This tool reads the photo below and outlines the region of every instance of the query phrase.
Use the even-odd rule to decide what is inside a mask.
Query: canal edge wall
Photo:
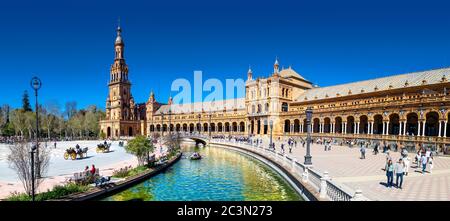
[[[169,168],[174,164],[180,160],[183,154],[180,151],[174,159],[172,159],[167,163],[163,165],[154,168],[146,172],[132,176],[123,181],[118,182],[111,186],[105,187],[94,187],[93,189],[86,192],[72,194],[65,197],[61,199],[53,200],[51,201],[85,201],[99,199],[121,191],[125,189],[140,183],[147,179],[159,174]]]

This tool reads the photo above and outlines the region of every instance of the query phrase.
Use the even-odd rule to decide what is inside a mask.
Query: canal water
[[[203,147],[185,146],[183,149],[183,158],[166,171],[130,188],[102,200],[109,201],[125,201],[132,200],[155,201],[302,201],[301,196],[275,171],[268,166],[253,158],[238,152],[217,147]],[[198,152],[202,155],[203,159],[195,161],[187,158],[194,151]]]

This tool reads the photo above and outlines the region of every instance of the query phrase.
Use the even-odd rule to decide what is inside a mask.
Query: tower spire
[[[279,74],[279,63],[278,58],[277,56],[274,64],[274,74]]]
[[[251,67],[249,64],[248,74],[247,72],[248,76],[248,80],[252,80],[252,73],[253,75]]]
[[[118,24],[117,31],[117,35],[114,46],[115,53],[114,62],[111,67],[111,82],[129,82],[128,79],[128,67],[126,63],[125,64],[124,53],[124,43],[121,34],[122,30],[120,26],[120,24]]]

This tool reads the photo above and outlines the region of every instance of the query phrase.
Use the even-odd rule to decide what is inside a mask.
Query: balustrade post
[[[363,201],[364,199],[362,192],[362,190],[361,189],[357,189],[355,192],[354,196],[351,198],[351,201]]]
[[[295,171],[295,168],[297,161],[296,157],[295,159],[294,157],[292,160],[292,171],[296,172]]]
[[[319,189],[320,194],[320,198],[326,198],[327,196],[327,182],[329,179],[328,173],[326,170],[323,175],[320,179],[320,191]]]
[[[307,183],[308,183],[309,179],[309,175],[308,168],[306,165],[302,174],[302,182]]]

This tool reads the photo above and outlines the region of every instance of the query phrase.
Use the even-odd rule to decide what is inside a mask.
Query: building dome
[[[121,31],[122,31],[120,27],[120,25],[117,29],[117,36],[115,42],[115,44],[123,44],[123,40],[121,36]]]

